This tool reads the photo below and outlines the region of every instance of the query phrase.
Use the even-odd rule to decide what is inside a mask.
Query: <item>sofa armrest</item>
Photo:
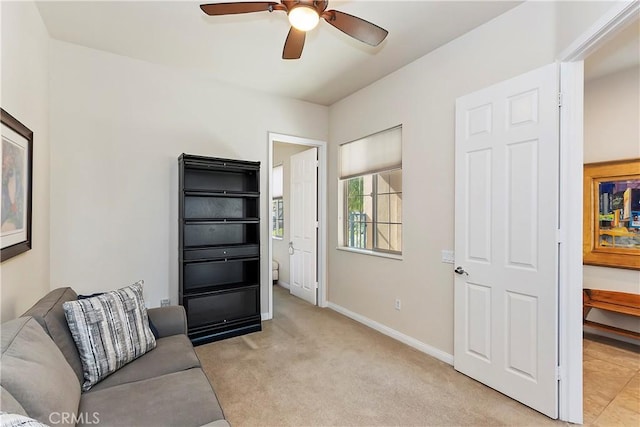
[[[172,306],[153,308],[148,309],[147,312],[150,320],[158,330],[159,339],[160,338],[173,335],[183,334],[187,334],[187,323],[186,314],[183,306],[178,305]]]

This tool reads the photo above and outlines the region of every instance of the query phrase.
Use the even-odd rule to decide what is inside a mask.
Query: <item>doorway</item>
[[[293,280],[290,251],[293,238],[291,231],[291,159],[315,148],[317,153],[317,206],[316,213],[305,213],[306,220],[317,224],[317,239],[316,254],[314,258],[317,287],[317,305],[325,308],[327,304],[326,287],[327,268],[326,264],[327,230],[326,160],[327,156],[327,142],[317,140],[273,133],[269,133],[268,143],[269,149],[268,169],[269,173],[269,193],[267,198],[270,218],[268,254],[269,270],[268,314],[264,320],[273,318],[273,285],[277,284],[285,288],[291,289]],[[277,173],[281,178],[271,176],[274,168],[281,169]],[[279,178],[282,183],[282,193],[277,187]],[[274,227],[273,214],[275,214],[277,227]]]
[[[561,158],[560,195],[562,202],[560,216],[560,224],[561,231],[558,236],[561,262],[558,274],[561,285],[559,289],[559,366],[558,370],[560,399],[559,404],[560,419],[576,423],[583,423],[583,352],[582,295],[583,281],[582,244],[582,222],[583,190],[582,185],[584,154],[584,60],[637,18],[640,6],[637,2],[616,4],[557,57],[560,62],[561,113],[560,118]]]
[[[640,112],[638,96],[640,92],[640,19],[636,18],[631,24],[607,40],[584,59],[584,164],[635,158],[640,158],[640,126],[639,122]],[[585,325],[583,347],[583,368],[584,424],[602,425],[615,423],[632,425],[640,416],[637,393],[639,374],[640,342],[620,335],[602,332]],[[591,265],[583,265],[583,288],[623,292],[637,294],[640,290],[640,271]],[[635,318],[594,309],[588,315],[589,320],[628,330],[638,332],[639,323]]]

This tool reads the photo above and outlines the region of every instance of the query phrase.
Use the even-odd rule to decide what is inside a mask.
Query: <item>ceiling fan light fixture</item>
[[[316,27],[319,21],[319,17],[318,13],[315,8],[305,5],[297,5],[289,11],[288,16],[290,22],[293,27],[301,31],[307,31],[311,30]]]

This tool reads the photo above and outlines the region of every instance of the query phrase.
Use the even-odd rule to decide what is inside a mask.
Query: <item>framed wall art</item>
[[[584,164],[583,257],[584,264],[633,269],[640,269],[640,159],[626,160],[588,164]]]
[[[2,142],[0,150],[1,168],[0,244],[1,250],[0,261],[4,261],[31,249],[32,197],[33,153],[33,132],[4,110],[1,108],[1,128]]]

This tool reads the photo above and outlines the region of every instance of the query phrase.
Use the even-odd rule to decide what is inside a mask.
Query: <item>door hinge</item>
[[[560,381],[563,380],[563,371],[561,367],[557,365],[555,374],[556,376],[556,381]]]
[[[319,167],[319,161],[317,160],[316,159],[315,164],[316,168]]]
[[[320,283],[316,282],[314,283],[315,289],[318,289],[319,288],[319,284]]]
[[[315,221],[315,228],[319,228],[319,222],[317,221]]]
[[[557,229],[556,232],[556,243],[558,243],[563,244],[565,241],[564,235],[564,231],[561,229]]]
[[[558,94],[558,106],[561,107],[563,103],[563,95],[560,91]]]

